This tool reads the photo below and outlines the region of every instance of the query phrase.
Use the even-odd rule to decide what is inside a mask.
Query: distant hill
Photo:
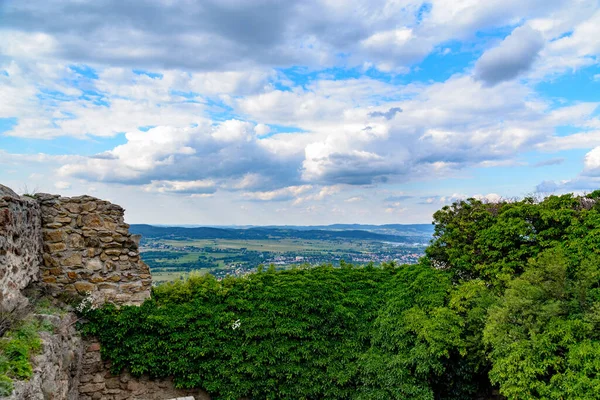
[[[232,239],[255,240],[290,239],[319,240],[361,240],[386,241],[404,243],[428,243],[433,233],[432,225],[368,225],[340,224],[325,226],[275,226],[253,227],[243,229],[208,227],[170,227],[141,224],[134,224],[129,228],[132,233],[141,235],[146,238],[183,240],[188,239]]]

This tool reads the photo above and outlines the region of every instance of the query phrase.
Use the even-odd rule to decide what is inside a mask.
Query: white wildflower
[[[241,325],[241,323],[240,319],[237,319],[237,320],[233,322],[231,328],[234,330],[238,329]]]
[[[95,298],[92,292],[87,292],[86,295],[79,304],[75,307],[76,311],[80,313],[93,310],[97,308],[97,303]]]

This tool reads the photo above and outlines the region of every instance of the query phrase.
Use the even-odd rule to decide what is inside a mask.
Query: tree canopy
[[[532,198],[488,204],[474,199],[457,202],[434,213],[435,235],[423,258],[418,265],[384,264],[380,266],[356,267],[351,265],[306,267],[285,271],[263,271],[243,277],[218,280],[210,276],[193,276],[187,281],[158,286],[142,307],[105,307],[84,312],[88,322],[82,325],[83,332],[100,338],[103,356],[110,359],[115,373],[127,367],[133,374],[148,374],[154,377],[173,376],[178,387],[201,387],[219,399],[237,399],[244,396],[255,399],[457,399],[488,398],[498,391],[508,399],[600,399],[600,190],[585,196],[551,196],[539,201]]]

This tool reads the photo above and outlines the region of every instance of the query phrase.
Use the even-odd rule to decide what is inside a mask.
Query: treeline
[[[434,214],[435,236],[420,264],[407,266],[388,264],[358,268],[344,263],[339,267],[325,266],[277,272],[271,269],[239,278],[216,279],[207,275],[156,287],[152,298],[139,307],[106,307],[84,313],[89,322],[82,326],[83,332],[99,336],[104,357],[110,358],[115,373],[126,367],[135,374],[148,374],[154,377],[173,376],[178,387],[201,387],[218,399],[420,399],[489,399],[498,391],[508,399],[600,399],[600,190],[586,196],[551,196],[540,202],[527,198],[521,201],[486,204],[472,198],[446,207]]]
[[[144,238],[183,240],[227,239],[232,240],[262,240],[285,239],[318,240],[360,240],[400,242],[404,243],[423,242],[425,235],[412,229],[404,235],[381,234],[362,230],[322,230],[318,229],[302,230],[283,228],[276,228],[260,227],[244,229],[202,227],[163,227],[141,224],[133,224],[130,228],[131,233],[140,234]]]

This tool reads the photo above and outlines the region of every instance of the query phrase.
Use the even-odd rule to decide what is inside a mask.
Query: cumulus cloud
[[[478,194],[471,196],[474,198],[481,201],[486,202],[492,203],[496,203],[502,200],[502,196],[496,193],[491,193],[484,195]]]
[[[551,22],[556,25],[564,21],[565,23],[561,30],[552,30],[552,25],[547,22],[545,27],[547,31],[546,35],[553,39],[541,53],[540,68],[540,74],[554,74],[586,67],[597,63],[597,58],[600,54],[600,43],[596,39],[600,34],[600,11],[598,11],[598,3],[594,1],[582,1],[579,7],[571,7],[575,10],[565,10],[567,17],[575,17],[564,19],[558,16]]]
[[[332,65],[349,63],[355,66],[371,63],[381,70],[401,72],[410,64],[423,58],[439,44],[454,39],[461,39],[486,26],[504,26],[522,18],[543,16],[560,5],[562,1],[532,0],[493,2],[434,0],[424,7],[422,0],[393,1],[389,0],[356,0],[345,2],[318,0],[299,2],[264,0],[250,2],[209,0],[201,2],[150,1],[142,7],[116,0],[83,1],[59,0],[50,3],[40,0],[22,1],[10,0],[1,8],[3,37],[8,38],[0,43],[0,52],[11,57],[31,57],[42,56],[98,64],[118,65],[124,67],[199,70],[237,70],[251,66]],[[335,56],[342,53],[349,55],[345,57]]]
[[[598,146],[589,151],[584,157],[583,161],[584,167],[580,174],[571,179],[565,179],[557,181],[553,180],[545,180],[536,186],[536,192],[543,193],[548,193],[572,191],[584,191],[597,190],[600,186],[600,146]]]
[[[151,183],[144,186],[144,190],[151,192],[167,193],[190,194],[194,195],[199,194],[213,194],[216,190],[216,185],[214,181],[209,179],[205,180],[183,181],[166,181],[152,180]]]
[[[403,206],[400,202],[396,202],[389,204],[385,207],[384,211],[387,213],[392,214],[400,214],[408,210],[407,209],[407,208]]]
[[[71,188],[71,184],[70,182],[62,181],[57,181],[56,183],[55,181],[54,187],[60,190],[64,190],[69,189]]]
[[[590,176],[600,176],[600,146],[596,147],[586,154],[584,158],[584,174]]]
[[[116,182],[132,184],[152,184],[148,187],[153,190],[177,192],[178,185],[169,185],[165,186],[164,182],[181,181],[190,181],[195,184],[200,181],[218,180],[222,186],[244,188],[259,185],[259,175],[268,175],[270,180],[262,180],[264,184],[284,185],[296,179],[294,159],[280,157],[266,149],[248,132],[253,132],[251,123],[229,120],[213,128],[207,123],[194,127],[178,128],[161,126],[150,129],[146,132],[140,131],[129,132],[125,135],[127,142],[109,151],[91,157],[79,158],[74,162],[65,163],[59,170],[59,175],[75,177],[93,181]],[[231,135],[237,138],[234,146],[230,144]],[[160,182],[162,186],[156,186],[152,181]]]
[[[402,109],[399,107],[393,107],[388,110],[389,111],[381,112],[383,111],[378,111],[370,112],[369,115],[371,117],[382,117],[388,120],[392,119],[398,113],[402,112]]]
[[[244,198],[249,200],[262,201],[280,201],[291,200],[308,191],[313,188],[311,185],[302,185],[298,186],[292,186],[270,191],[265,191],[249,192],[243,193]]]
[[[477,78],[490,85],[494,85],[500,82],[512,79],[529,70],[544,45],[544,39],[540,32],[535,30],[528,26],[524,25],[515,29],[513,32],[496,47],[486,51],[476,63],[474,73]]]
[[[442,179],[475,168],[514,165],[529,151],[555,152],[559,150],[600,146],[600,123],[596,102],[564,103],[543,99],[531,84],[513,79],[522,74],[530,76],[591,64],[597,52],[598,13],[573,11],[567,2],[556,0],[455,1],[434,0],[424,7],[422,1],[355,0],[344,2],[313,0],[298,3],[266,0],[251,3],[235,0],[176,3],[152,0],[142,10],[115,0],[42,2],[10,0],[3,6],[0,51],[0,118],[17,119],[4,135],[51,140],[59,136],[81,139],[83,156],[16,155],[0,151],[0,163],[13,172],[30,162],[52,172],[57,167],[56,180],[103,188],[115,183],[130,185],[148,196],[158,193],[217,201],[224,192],[235,201],[285,201],[312,211],[337,199],[352,208],[365,197],[351,191],[426,179]],[[396,74],[420,71],[412,65],[432,53],[447,54],[443,48],[458,38],[468,47],[477,31],[520,24],[506,39],[480,56],[473,72],[458,69],[442,79],[416,81]],[[398,211],[411,199],[389,192],[376,198]],[[599,168],[591,151],[584,171],[589,181]],[[420,199],[436,206],[458,198],[448,195]],[[363,74],[357,78],[341,78],[340,70]],[[564,125],[577,132],[566,135],[555,132]],[[551,158],[542,165],[558,165],[560,158]]]

